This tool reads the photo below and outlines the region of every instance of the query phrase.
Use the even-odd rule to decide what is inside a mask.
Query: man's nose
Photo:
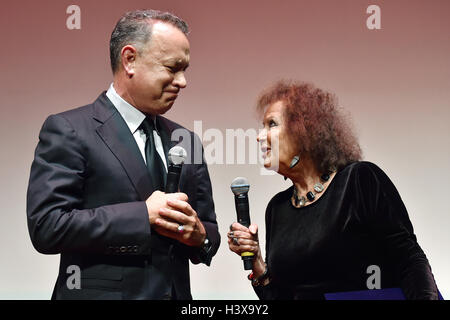
[[[187,84],[186,78],[185,77],[184,72],[179,72],[175,75],[174,79],[173,84],[174,85],[180,88],[185,88]]]

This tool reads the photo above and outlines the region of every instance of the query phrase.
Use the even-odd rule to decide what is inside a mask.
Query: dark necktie
[[[164,191],[165,187],[164,188],[165,183],[166,171],[163,163],[161,158],[157,152],[153,134],[154,126],[154,122],[150,117],[146,117],[142,123],[141,127],[144,131],[147,137],[145,147],[145,151],[147,167],[149,171],[154,188],[161,191]]]

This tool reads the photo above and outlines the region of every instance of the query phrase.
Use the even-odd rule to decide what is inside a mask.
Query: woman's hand
[[[231,251],[234,252],[240,256],[244,252],[250,252],[254,253],[253,266],[253,271],[256,277],[263,273],[265,269],[265,265],[262,257],[258,239],[258,226],[252,223],[248,228],[236,222],[232,223],[230,226],[230,230],[227,234],[228,238],[228,244]]]

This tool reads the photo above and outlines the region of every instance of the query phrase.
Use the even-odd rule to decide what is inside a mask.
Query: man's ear
[[[137,51],[135,47],[131,45],[127,45],[122,48],[121,53],[121,62],[122,66],[126,73],[128,78],[132,78],[134,76],[135,72],[135,63],[137,55]]]

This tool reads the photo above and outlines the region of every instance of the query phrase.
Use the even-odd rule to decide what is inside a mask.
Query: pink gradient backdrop
[[[312,1],[287,0],[281,1],[209,1],[205,0],[179,1],[85,1],[18,1],[2,4],[0,36],[2,40],[0,89],[1,93],[1,117],[0,136],[2,148],[0,244],[4,259],[0,268],[0,299],[46,299],[50,297],[58,266],[58,257],[41,255],[34,251],[28,237],[25,215],[25,198],[30,166],[40,127],[48,115],[92,102],[111,82],[108,42],[113,26],[122,13],[131,9],[148,8],[171,11],[187,20],[191,29],[191,66],[188,71],[188,86],[167,116],[192,129],[194,120],[203,120],[203,129],[255,128],[259,126],[253,110],[255,99],[262,88],[281,77],[310,81],[337,94],[342,105],[351,113],[367,160],[375,162],[385,170],[397,186],[407,206],[419,240],[431,263],[436,280],[444,296],[450,296],[450,261],[448,253],[450,220],[448,199],[450,175],[449,121],[450,117],[450,18],[450,2],[445,0],[417,1]],[[228,187],[234,177],[245,175],[252,184],[250,195],[252,217],[264,233],[264,210],[269,198],[289,185],[277,176],[260,176],[258,165],[210,165],[219,225],[224,240],[211,268],[196,266],[191,267],[193,297],[199,299],[252,299],[256,297],[245,278],[240,259],[228,251],[225,236],[228,225],[235,219],[233,199]],[[68,30],[66,9],[71,3],[81,6],[82,30]],[[368,30],[366,9],[371,3],[381,6],[381,30]]]

